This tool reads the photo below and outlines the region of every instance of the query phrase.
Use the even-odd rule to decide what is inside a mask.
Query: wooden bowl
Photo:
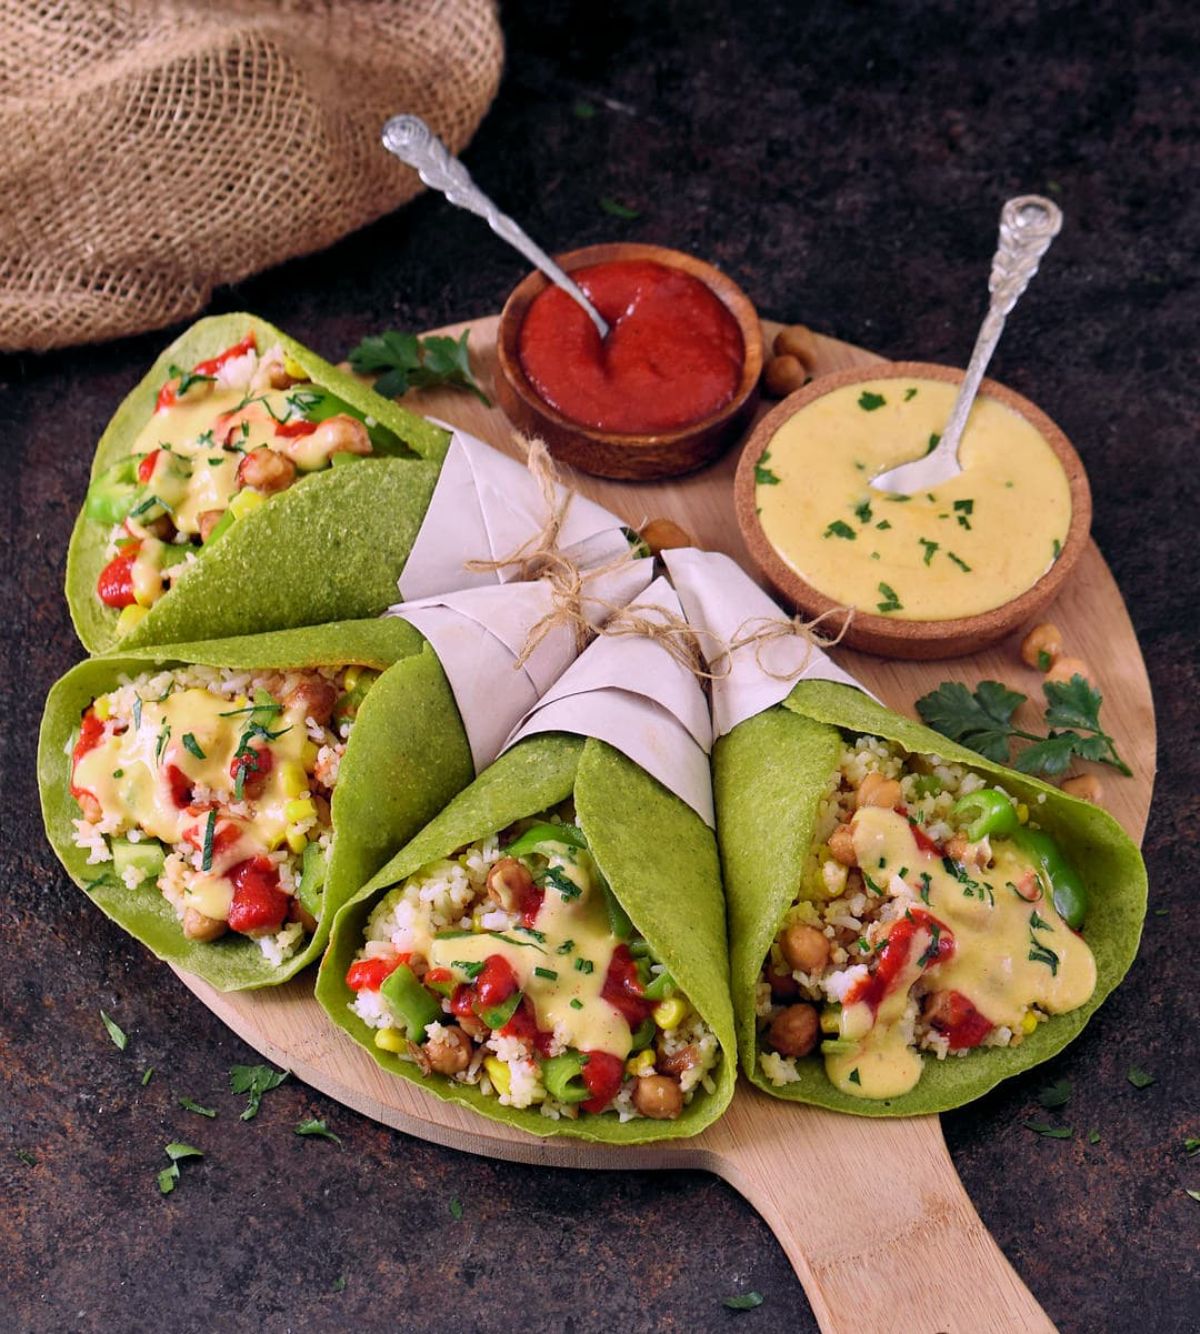
[[[1043,610],[1055,598],[1086,548],[1092,513],[1090,490],[1083,464],[1062,430],[1033,403],[997,382],[985,378],[979,393],[996,400],[1025,417],[1049,445],[1067,474],[1072,510],[1069,530],[1060,555],[1051,568],[1026,592],[994,609],[968,617],[937,621],[903,620],[857,609],[842,642],[847,646],[888,657],[920,660],[967,655],[999,640]],[[755,466],[777,431],[799,410],[827,393],[846,386],[883,380],[925,378],[959,384],[964,376],[961,369],[921,362],[897,362],[847,370],[823,376],[786,398],[757,424],[744,447],[735,478],[735,506],[739,525],[752,557],[775,590],[791,604],[810,617],[846,609],[810,585],[786,563],[765,535],[757,513],[755,493]],[[823,625],[828,634],[840,628],[839,618],[834,614]]]
[[[652,434],[631,434],[607,432],[581,425],[560,413],[539,396],[523,370],[518,353],[519,332],[532,300],[550,284],[538,270],[531,273],[512,291],[501,313],[496,339],[500,372],[495,383],[496,398],[507,417],[522,431],[543,438],[554,455],[582,472],[622,480],[644,480],[675,476],[694,471],[712,461],[739,434],[755,410],[763,361],[762,331],[756,309],[738,285],[713,266],[682,252],[649,244],[611,243],[579,249],[554,257],[566,272],[590,265],[618,260],[647,260],[684,271],[703,282],[734,316],[742,333],[745,355],[740,382],[730,402],[712,415],[673,431]]]

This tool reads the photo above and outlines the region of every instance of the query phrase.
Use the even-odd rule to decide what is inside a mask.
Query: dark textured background
[[[509,4],[504,9],[510,58],[499,100],[465,157],[480,183],[552,250],[619,237],[685,247],[729,269],[770,317],[802,321],[892,356],[964,362],[977,325],[1000,201],[1033,190],[1058,197],[1069,220],[995,359],[994,374],[1041,404],[1072,436],[1092,475],[1096,534],[1127,599],[1153,679],[1162,745],[1158,794],[1145,845],[1153,889],[1144,945],[1127,983],[1064,1056],[943,1121],[959,1172],[995,1238],[1063,1330],[1196,1329],[1199,1157],[1187,1160],[1182,1141],[1199,1134],[1193,913],[1197,878],[1196,570],[1197,304],[1200,25],[1193,5],[876,3]],[[0,1327],[41,1330],[511,1328],[515,1294],[528,1329],[815,1328],[801,1289],[769,1231],[727,1186],[701,1174],[581,1174],[480,1161],[391,1133],[293,1082],[267,1096],[258,1120],[243,1123],[226,1083],[228,1065],[255,1059],[170,974],[87,905],[43,844],[36,809],[33,732],[45,688],[80,655],[59,590],[67,538],[97,435],[167,335],[69,353],[0,360],[7,521],[0,528],[5,613],[0,864],[4,1028],[0,1059]],[[220,294],[215,309],[253,308],[336,359],[369,330],[425,327],[496,310],[524,266],[476,221],[428,197],[333,249]],[[1044,1082],[1071,1078],[1073,1141],[1044,1140],[1021,1128]],[[205,1149],[168,1200],[154,1186],[172,1137]],[[343,1147],[291,1133],[310,1115],[328,1118]],[[720,1300],[753,1287],[766,1297],[758,1312],[734,1317]],[[103,1005],[132,1035],[122,1056],[96,1018]],[[220,1109],[212,1122],[180,1110],[181,1093]],[[641,211],[636,221],[606,215],[602,195]],[[1125,1078],[1135,1062],[1157,1080],[1139,1092]]]

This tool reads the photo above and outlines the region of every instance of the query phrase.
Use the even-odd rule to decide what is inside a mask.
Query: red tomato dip
[[[604,341],[580,306],[558,287],[549,286],[533,300],[519,332],[519,360],[534,389],[550,406],[580,425],[617,433],[636,434],[671,431],[702,420],[732,400],[741,379],[745,348],[738,322],[706,284],[687,273],[652,261],[630,260],[597,264],[572,271],[572,275],[611,328]]]

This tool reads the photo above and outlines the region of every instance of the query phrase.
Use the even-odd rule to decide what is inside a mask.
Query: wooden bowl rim
[[[1064,431],[1043,411],[1019,393],[996,381],[985,377],[978,392],[1020,413],[1035,427],[1057,457],[1067,477],[1072,509],[1070,526],[1058,559],[1034,585],[1007,603],[975,615],[944,620],[901,620],[857,609],[846,639],[846,645],[915,644],[951,646],[969,642],[968,652],[1000,638],[1050,602],[1078,562],[1086,546],[1092,515],[1091,493],[1083,463]],[[823,375],[784,399],[758,422],[744,444],[735,475],[735,508],[739,525],[753,559],[775,588],[811,617],[847,609],[815,588],[785,563],[763,531],[756,509],[754,467],[776,433],[796,412],[827,393],[846,386],[886,379],[923,378],[961,384],[965,372],[961,368],[915,361],[884,362],[876,367],[858,367]]]
[[[552,256],[567,273],[582,267],[622,259],[646,259],[686,272],[702,281],[734,317],[742,334],[744,353],[741,379],[732,399],[713,414],[671,431],[656,434],[608,432],[586,426],[564,415],[538,395],[521,366],[517,346],[518,334],[531,302],[551,283],[538,269],[530,271],[511,292],[500,314],[496,346],[500,371],[514,393],[536,417],[549,421],[556,429],[616,448],[634,451],[678,445],[719,428],[742,411],[756,391],[763,367],[763,340],[760,318],[748,295],[731,277],[706,261],[682,251],[642,242],[609,242],[583,247]]]

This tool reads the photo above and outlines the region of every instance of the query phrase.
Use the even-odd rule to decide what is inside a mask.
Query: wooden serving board
[[[434,1099],[406,1082],[390,1077],[325,1016],[311,994],[312,973],[281,987],[256,993],[222,994],[181,972],[187,986],[253,1048],[338,1101],[398,1130],[456,1149],[530,1164],[603,1169],[701,1168],[721,1175],[760,1212],[786,1250],[824,1331],[983,1332],[1052,1330],[1051,1323],[998,1248],[971,1205],[949,1158],[937,1116],[890,1120],[858,1118],[771,1099],[742,1081],[726,1116],[694,1139],[640,1147],[595,1146],[565,1139],[541,1140]],[[1088,661],[1103,686],[1106,718],[1134,772],[1132,779],[1105,776],[1105,803],[1137,841],[1143,834],[1153,786],[1156,745],[1152,700],[1142,657],[1118,589],[1095,545],[1091,543],[1073,578],[1049,614],[1062,630],[1067,651]],[[735,447],[712,467],[676,482],[622,483],[578,476],[578,488],[637,527],[656,516],[672,518],[706,549],[725,551],[753,571],[734,517],[733,478],[739,450]],[[913,700],[949,677],[970,683],[991,676],[1040,699],[1040,676],[1019,662],[1016,637],[995,648],[951,663],[900,662],[844,652],[838,660],[897,711],[913,714]],[[511,428],[501,413],[460,392],[411,395],[405,404],[447,420],[512,453]],[[496,317],[442,331],[470,329],[472,354],[483,384],[490,384],[494,370]],[[873,353],[820,337],[818,374],[881,361]],[[947,1276],[939,1286],[927,1281],[930,1274]]]

